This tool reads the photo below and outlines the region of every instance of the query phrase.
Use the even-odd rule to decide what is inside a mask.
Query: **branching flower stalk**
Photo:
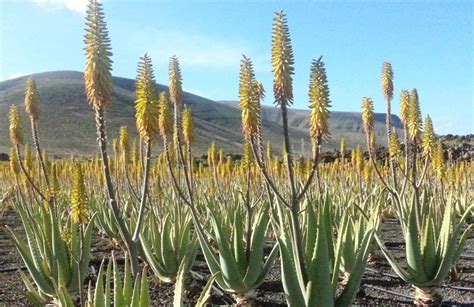
[[[39,96],[37,88],[36,83],[33,79],[28,79],[26,84],[25,97],[24,103],[26,112],[30,118],[31,127],[32,131],[33,142],[35,147],[40,168],[45,180],[47,188],[49,189],[49,183],[48,174],[40,147],[39,139],[38,134],[37,128],[37,124],[39,120]]]
[[[141,227],[142,227],[146,203],[148,195],[148,183],[149,179],[152,142],[156,140],[159,134],[159,106],[157,101],[156,86],[151,59],[146,53],[140,60],[138,69],[138,73],[136,85],[136,117],[137,129],[141,137],[144,141],[145,150],[143,163],[144,167],[141,196],[139,211],[134,233],[132,237],[134,244],[138,241]]]
[[[382,66],[382,74],[381,78],[382,84],[382,91],[387,104],[386,120],[387,142],[387,148],[390,143],[390,135],[394,132],[393,129],[391,119],[391,102],[393,98],[393,92],[394,88],[393,81],[393,74],[392,65],[388,62],[384,62]],[[392,175],[393,184],[396,188],[397,184],[396,172],[394,162],[390,159],[390,168]]]
[[[410,95],[408,110],[408,116],[407,120],[408,132],[409,139],[412,144],[412,159],[411,163],[412,169],[412,176],[411,181],[412,187],[414,191],[416,219],[419,227],[421,227],[420,206],[419,193],[419,189],[421,182],[417,185],[417,175],[418,167],[417,163],[418,153],[418,149],[420,142],[422,138],[422,133],[423,125],[417,90],[413,89]],[[408,176],[407,180],[410,180]]]
[[[194,142],[195,137],[194,122],[191,109],[189,107],[185,107],[183,114],[183,126],[182,128],[184,141],[186,145],[186,153],[189,172],[191,184],[191,190],[195,189],[194,188],[193,184],[194,180],[193,178],[194,170],[194,161],[192,153],[192,145]]]
[[[410,100],[410,93],[406,90],[402,90],[400,97],[400,115],[403,126],[404,134],[404,144],[405,164],[405,168],[401,171],[404,172],[404,177],[408,179],[410,165],[409,164],[410,160],[409,159],[410,147],[408,125],[408,119]],[[408,181],[404,180],[402,191],[404,191],[406,187]]]
[[[94,110],[96,123],[97,136],[102,164],[102,168],[110,206],[124,244],[124,248],[128,251],[132,265],[132,272],[134,275],[139,274],[138,261],[138,251],[127,228],[119,210],[114,186],[112,181],[107,150],[107,143],[105,117],[105,113],[110,103],[112,92],[112,80],[111,69],[112,61],[110,58],[112,54],[108,32],[104,17],[102,6],[97,0],[90,0],[87,10],[86,17],[86,33],[84,37],[86,60],[84,75],[85,87],[87,100]]]
[[[181,166],[185,168],[185,163],[184,158],[182,152],[182,148],[180,148],[182,139],[181,128],[182,100],[183,91],[182,88],[182,77],[178,58],[175,56],[171,56],[169,63],[169,97],[174,109],[173,145],[174,145],[175,154],[177,158],[177,165],[179,170]],[[178,173],[178,178],[180,175],[180,170]]]
[[[250,172],[252,161],[251,157],[252,153],[252,139],[257,148],[255,159],[259,159],[263,165],[262,143],[260,125],[260,99],[264,96],[263,86],[255,80],[255,78],[252,61],[244,55],[241,61],[240,69],[239,88],[239,106],[242,111],[242,131],[244,135],[244,148],[243,152],[242,165],[245,169],[246,183],[246,189],[244,202],[246,211],[247,243],[247,260],[250,256],[250,250],[252,218],[252,209],[250,197],[250,186],[251,176]]]
[[[328,123],[330,102],[329,93],[329,87],[327,83],[327,78],[325,66],[321,56],[318,60],[313,60],[311,68],[309,88],[308,96],[310,101],[309,108],[311,109],[310,122],[310,135],[313,147],[313,166],[307,181],[300,196],[304,194],[308,188],[315,173],[316,173],[319,192],[320,194],[322,193],[321,184],[318,168],[318,162],[322,141],[327,141],[330,136]]]
[[[123,167],[124,176],[128,186],[129,190],[134,197],[139,201],[139,197],[130,179],[129,171],[130,149],[130,139],[128,130],[127,126],[122,126],[120,129],[119,143],[119,147],[122,154],[121,158]]]
[[[10,140],[14,148],[15,152],[16,158],[20,167],[28,182],[33,188],[40,197],[42,201],[47,201],[46,197],[41,191],[39,187],[34,183],[33,179],[26,168],[21,158],[20,146],[22,146],[24,141],[21,119],[19,109],[15,106],[11,106],[9,113],[9,134]]]
[[[79,247],[80,249],[79,258],[77,261],[79,295],[80,301],[80,306],[84,306],[85,302],[83,287],[83,278],[81,270],[83,266],[84,258],[83,252],[84,238],[84,226],[89,222],[89,218],[87,210],[87,206],[88,201],[87,196],[85,190],[85,185],[82,170],[80,164],[77,163],[74,170],[74,175],[71,190],[70,200],[71,204],[71,214],[73,223],[77,224],[79,231]]]
[[[324,65],[320,59],[313,62],[309,93],[312,112],[310,132],[313,142],[313,167],[300,193],[296,189],[288,127],[287,108],[293,101],[292,83],[293,67],[294,62],[293,55],[287,22],[284,13],[280,11],[275,14],[273,27],[272,42],[272,69],[274,77],[274,91],[275,103],[280,107],[283,123],[284,149],[284,160],[286,164],[288,183],[290,191],[288,200],[280,193],[260,160],[255,142],[252,138],[252,147],[258,166],[266,181],[278,200],[290,212],[291,238],[294,245],[292,249],[296,275],[301,289],[305,288],[308,278],[304,258],[302,242],[303,238],[298,216],[300,209],[299,205],[311,182],[316,171],[319,149],[317,145],[329,135],[327,128],[327,120],[329,116],[328,107],[330,106],[329,93]]]

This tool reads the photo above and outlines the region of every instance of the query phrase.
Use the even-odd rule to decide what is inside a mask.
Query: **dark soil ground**
[[[378,258],[373,266],[368,267],[362,281],[360,290],[354,304],[358,306],[372,306],[376,305],[391,306],[403,306],[412,304],[414,290],[407,284],[395,276],[395,274],[381,253],[376,251]],[[17,271],[24,268],[22,261],[11,242],[1,230],[0,232],[0,306],[15,306],[28,305],[27,301],[22,297],[20,290],[25,288]],[[443,297],[443,306],[474,306],[474,243],[474,235],[470,236],[462,256],[456,265],[462,272],[457,281],[447,281],[439,290]],[[285,299],[280,277],[280,268],[278,260],[265,281],[256,291],[255,304],[261,306],[285,306]],[[193,271],[204,278],[202,280],[194,276],[188,278],[186,286],[186,301],[188,305],[193,305],[210,275],[202,255],[198,255]],[[404,258],[404,244],[398,223],[394,220],[387,220],[383,223],[382,234],[387,246],[398,260]],[[150,293],[153,306],[172,305],[174,287],[170,285],[157,283],[150,275]],[[88,278],[94,279],[102,258],[110,256],[112,249],[108,244],[106,240],[96,237],[93,244],[92,262]],[[10,209],[4,216],[0,217],[0,225],[9,225],[21,233],[21,223],[19,219]],[[225,305],[231,302],[233,298],[222,296],[213,291],[210,303],[214,305]],[[116,256],[123,257],[119,251],[115,251]]]

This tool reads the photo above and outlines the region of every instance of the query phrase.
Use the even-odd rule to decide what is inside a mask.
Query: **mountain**
[[[60,155],[72,154],[89,155],[96,153],[96,141],[94,115],[91,107],[87,104],[84,90],[83,73],[73,71],[55,71],[35,74],[0,82],[0,152],[7,152],[10,145],[8,137],[8,111],[11,104],[20,105],[23,111],[24,88],[27,78],[35,79],[38,87],[40,99],[40,112],[39,135],[44,148],[53,154]],[[218,147],[229,153],[237,153],[242,151],[242,141],[240,112],[236,102],[218,102],[189,93],[184,93],[183,102],[192,109],[196,128],[196,137],[195,154],[203,154],[214,140]],[[124,125],[128,126],[133,136],[137,136],[134,115],[134,80],[113,76],[113,87],[112,100],[106,116],[109,142],[118,136],[119,128]],[[365,144],[360,113],[348,112],[332,112],[330,122],[331,140],[324,145],[325,149],[337,148],[341,137],[344,137],[349,148]],[[296,153],[301,152],[303,138],[308,155],[310,143],[308,133],[309,110],[290,109],[289,114],[290,135],[293,141],[292,145]],[[282,142],[282,132],[281,117],[277,108],[265,105],[262,109],[262,126],[265,141],[270,141],[278,152]],[[375,129],[378,140],[382,145],[385,140],[385,114],[375,114]],[[22,110],[24,131],[28,134],[30,128],[26,115]],[[397,129],[401,128],[400,118],[393,116],[393,123]],[[168,90],[167,86],[157,85],[159,91]]]

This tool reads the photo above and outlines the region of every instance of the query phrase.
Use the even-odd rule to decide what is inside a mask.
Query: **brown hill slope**
[[[43,147],[53,154],[74,154],[89,155],[96,152],[95,128],[93,112],[86,102],[82,73],[73,71],[57,71],[41,73],[0,82],[0,152],[6,152],[10,146],[8,138],[8,109],[11,104],[22,105],[24,97],[24,85],[27,78],[31,77],[36,80],[40,94],[41,108],[39,131]],[[240,152],[242,147],[240,112],[234,103],[225,102],[221,103],[188,93],[184,93],[184,103],[192,109],[195,121],[197,139],[195,151],[199,154],[204,152],[212,141],[216,141],[217,146],[230,153]],[[120,126],[127,125],[135,136],[134,101],[134,80],[114,76],[113,81],[114,86],[111,105],[107,115],[109,141],[117,137]],[[330,122],[332,138],[325,146],[329,149],[337,147],[340,137],[344,136],[348,147],[353,147],[357,144],[365,144],[359,113],[343,112],[332,112]],[[277,150],[282,142],[281,117],[277,108],[265,106],[262,111],[262,124],[265,141],[270,141]],[[289,114],[291,135],[295,152],[301,152],[301,139],[303,139],[308,152],[309,141],[308,134],[308,111],[291,109]],[[383,142],[385,115],[376,114],[376,131],[379,140]],[[29,124],[24,116],[24,130],[29,133]],[[393,121],[396,127],[400,127],[400,120],[395,115]],[[169,89],[164,85],[156,85],[160,91]]]

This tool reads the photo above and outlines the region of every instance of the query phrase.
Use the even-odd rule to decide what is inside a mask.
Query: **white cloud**
[[[82,14],[85,13],[87,6],[87,0],[33,0],[38,6],[49,9],[65,9],[78,13]]]

